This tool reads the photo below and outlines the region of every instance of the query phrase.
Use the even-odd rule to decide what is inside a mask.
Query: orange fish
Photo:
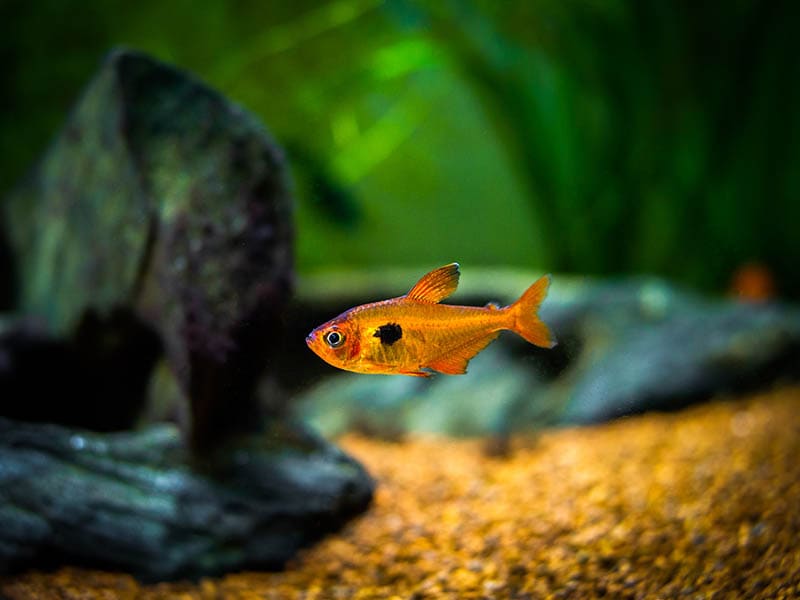
[[[548,328],[537,316],[537,311],[548,291],[550,275],[543,276],[527,289],[518,301],[504,308],[491,303],[484,307],[475,307],[438,304],[456,290],[460,275],[458,262],[434,270],[422,277],[405,296],[354,307],[313,330],[305,339],[309,348],[331,365],[349,371],[378,374],[399,374],[427,377],[434,371],[453,375],[466,373],[468,362],[498,336],[501,330],[511,330],[536,346],[552,348],[556,343]]]

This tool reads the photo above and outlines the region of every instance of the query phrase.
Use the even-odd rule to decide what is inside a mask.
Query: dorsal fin
[[[406,295],[406,298],[422,302],[437,303],[451,295],[456,289],[458,285],[460,273],[458,263],[452,263],[447,265],[440,267],[428,273],[421,278]]]

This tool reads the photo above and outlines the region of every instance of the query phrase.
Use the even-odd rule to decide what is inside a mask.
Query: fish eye
[[[345,339],[344,335],[338,331],[333,330],[325,334],[324,339],[327,344],[332,348],[336,348],[342,345]]]

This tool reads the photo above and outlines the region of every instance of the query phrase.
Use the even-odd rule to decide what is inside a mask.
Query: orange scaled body
[[[536,346],[551,348],[556,344],[546,325],[539,320],[536,313],[548,290],[550,278],[545,276],[536,281],[515,304],[502,308],[491,304],[484,307],[474,307],[438,304],[457,289],[460,265],[452,263],[426,274],[405,296],[354,307],[313,330],[306,338],[307,345],[325,361],[338,368],[361,373],[400,374],[428,377],[431,370],[449,374],[462,374],[466,372],[468,361],[498,336],[501,330],[511,330]]]

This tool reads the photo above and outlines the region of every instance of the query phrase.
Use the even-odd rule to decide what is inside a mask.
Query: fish
[[[369,374],[398,374],[428,378],[434,373],[454,375],[465,374],[470,360],[492,342],[503,329],[513,331],[531,344],[545,348],[554,348],[556,341],[546,324],[538,318],[538,310],[548,291],[551,279],[550,275],[544,275],[529,287],[517,301],[505,307],[490,303],[483,307],[440,304],[457,289],[460,276],[460,265],[454,262],[427,273],[403,296],[356,306],[314,329],[305,339],[308,347],[330,365],[348,371]]]

